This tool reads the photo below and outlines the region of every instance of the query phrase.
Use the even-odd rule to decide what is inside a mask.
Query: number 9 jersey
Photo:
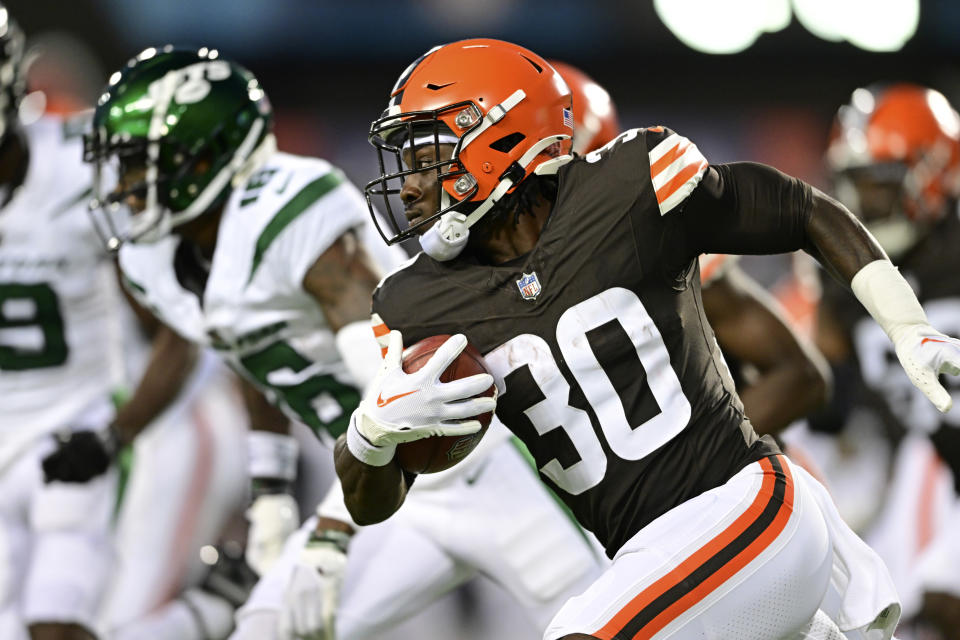
[[[0,212],[0,448],[0,468],[26,444],[55,431],[76,428],[86,418],[88,427],[109,419],[110,393],[122,382],[125,362],[120,343],[120,296],[112,263],[85,212],[91,191],[91,171],[82,162],[82,146],[77,122],[45,117],[25,128],[30,155],[24,181]]]
[[[747,464],[779,452],[773,440],[758,437],[747,419],[702,308],[698,266],[677,243],[673,227],[687,199],[707,169],[707,162],[690,141],[662,127],[628,131],[601,149],[560,169],[558,198],[533,251],[501,265],[482,265],[467,255],[443,264],[421,254],[383,280],[374,297],[374,322],[402,332],[406,345],[436,334],[464,333],[483,353],[500,389],[497,415],[529,448],[543,477],[587,528],[593,531],[611,556],[642,527],[684,501],[724,483]]]

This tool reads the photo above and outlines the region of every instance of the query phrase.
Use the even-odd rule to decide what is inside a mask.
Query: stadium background
[[[365,139],[368,126],[385,105],[390,87],[406,65],[433,45],[466,37],[489,36],[517,42],[543,55],[580,66],[608,90],[618,106],[623,127],[664,124],[693,139],[711,161],[752,160],[768,163],[821,187],[829,187],[822,163],[832,116],[855,88],[872,82],[906,80],[937,87],[955,104],[960,102],[960,6],[955,0],[921,0],[917,30],[898,51],[873,52],[816,37],[793,15],[784,29],[760,35],[753,45],[736,54],[712,55],[692,50],[669,31],[649,0],[352,0],[166,0],[160,3],[119,0],[8,0],[10,14],[21,24],[37,57],[30,74],[31,88],[44,91],[48,105],[66,111],[92,105],[109,74],[144,47],[169,43],[214,47],[251,69],[260,78],[275,108],[278,140],[283,150],[328,158],[361,185],[375,174],[375,155]],[[483,589],[458,595],[431,612],[437,630],[460,626],[465,606],[474,637],[534,637],[519,632],[511,607],[498,592]],[[786,273],[786,258],[756,258],[745,261],[748,270],[771,287]],[[871,3],[853,0],[818,3],[827,10],[859,5],[864,12]],[[743,0],[713,0],[735,12],[751,4]],[[395,631],[397,639],[420,627],[422,617]],[[879,12],[897,1],[876,2]]]

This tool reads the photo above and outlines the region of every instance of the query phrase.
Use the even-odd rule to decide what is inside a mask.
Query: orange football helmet
[[[948,204],[960,194],[960,116],[941,93],[932,89],[912,84],[897,84],[884,87],[861,88],[854,91],[850,103],[840,108],[835,120],[827,155],[828,167],[839,180],[859,171],[873,171],[874,178],[899,181],[902,213],[910,221],[929,222],[938,220],[946,214]]]
[[[551,60],[550,64],[557,70],[566,82],[572,93],[574,120],[574,128],[572,150],[581,155],[596,150],[612,140],[622,132],[615,105],[607,91],[584,72],[563,62]]]
[[[387,244],[393,244],[434,225],[420,238],[424,249],[439,259],[449,259],[463,248],[469,228],[502,198],[530,175],[552,174],[572,158],[570,154],[573,120],[570,91],[563,79],[543,58],[517,45],[492,39],[464,40],[434,48],[413,62],[398,79],[382,117],[372,123],[368,139],[378,151],[381,176],[367,184],[364,191],[376,224]],[[441,206],[437,212],[403,231],[391,206],[390,197],[399,195],[405,176],[420,172],[435,172],[441,187]],[[438,161],[427,166],[403,168],[403,151],[426,144],[434,144]],[[393,233],[385,233],[372,203],[382,202]],[[452,157],[441,158],[439,145],[454,144]],[[446,243],[448,251],[432,252],[428,244],[435,241]],[[385,159],[392,156],[397,170],[391,172]]]

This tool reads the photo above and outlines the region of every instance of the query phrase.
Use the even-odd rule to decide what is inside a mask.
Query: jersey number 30
[[[0,370],[24,370],[58,366],[66,362],[68,353],[64,332],[64,325],[57,296],[53,289],[46,283],[29,284],[12,283],[0,285]]]
[[[570,389],[544,338],[530,334],[518,335],[484,356],[488,364],[502,381],[505,391],[498,404],[498,415],[516,430],[531,426],[541,438],[555,438],[559,455],[540,467],[541,472],[567,493],[577,495],[599,484],[606,473],[607,457],[587,411],[571,405],[574,397],[584,398],[593,411],[611,452],[626,460],[640,460],[673,438],[687,426],[692,408],[684,394],[659,330],[635,293],[624,288],[611,288],[571,307],[560,317],[556,330],[556,343],[579,388]],[[556,429],[562,429],[575,451],[558,439]]]

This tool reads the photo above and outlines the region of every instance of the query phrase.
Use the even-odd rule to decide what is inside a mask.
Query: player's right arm
[[[702,296],[705,311],[723,352],[758,369],[758,377],[738,392],[744,404],[745,411],[758,434],[775,433],[821,406],[826,399],[829,382],[829,369],[822,356],[790,327],[777,308],[776,301],[757,283],[735,266],[731,266],[704,288]]]

